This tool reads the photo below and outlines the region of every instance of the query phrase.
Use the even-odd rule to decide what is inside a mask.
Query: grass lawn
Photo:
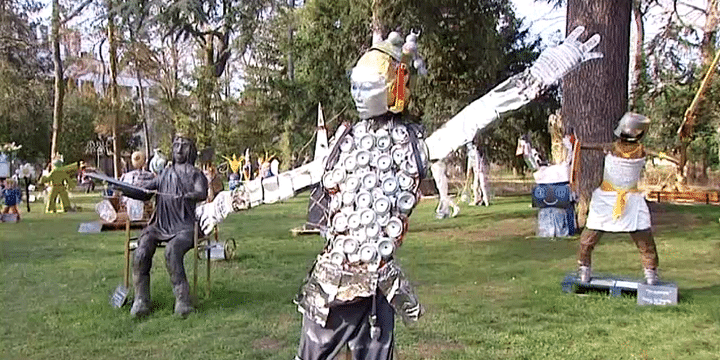
[[[680,304],[668,307],[638,306],[634,296],[612,298],[602,293],[579,295],[562,293],[560,283],[565,274],[575,269],[576,238],[553,240],[533,238],[537,210],[529,208],[530,197],[498,197],[490,208],[464,206],[457,219],[435,220],[433,199],[422,200],[412,216],[409,235],[397,256],[416,286],[427,313],[418,323],[408,328],[398,320],[396,328],[397,359],[720,359],[720,241],[717,206],[654,206],[654,229],[660,257],[660,277],[679,284]],[[307,204],[305,195],[285,203],[257,208],[245,213],[232,215],[221,226],[220,239],[234,238],[239,245],[234,259],[212,264],[213,289],[209,298],[201,291],[197,312],[182,320],[172,315],[174,302],[161,250],[155,255],[152,279],[153,314],[142,320],[131,319],[128,306],[118,310],[108,306],[109,293],[122,281],[124,231],[78,234],[79,223],[98,219],[92,209],[99,195],[73,194],[73,200],[85,209],[78,213],[44,215],[41,204],[35,204],[19,224],[0,224],[0,289],[1,321],[0,359],[292,359],[299,339],[300,317],[291,301],[313,259],[324,244],[319,236],[293,237],[288,230],[303,223]],[[640,255],[628,235],[607,235],[594,252],[594,268],[598,272],[641,277]],[[186,256],[187,275],[192,278],[192,257]],[[204,285],[204,266],[200,266],[201,290]]]

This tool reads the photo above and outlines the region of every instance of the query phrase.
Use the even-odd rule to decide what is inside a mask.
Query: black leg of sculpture
[[[193,246],[194,240],[190,232],[184,232],[168,243],[165,254],[167,271],[170,277],[173,288],[173,292],[176,298],[175,307],[175,313],[179,315],[184,316],[188,314],[194,310],[191,303],[188,280],[187,279],[183,260],[185,255]]]
[[[131,314],[135,317],[141,317],[149,314],[151,309],[150,290],[150,271],[152,264],[152,259],[156,250],[157,242],[148,234],[143,234],[138,241],[138,248],[134,251],[133,270],[133,278],[135,293],[135,298],[131,310]]]

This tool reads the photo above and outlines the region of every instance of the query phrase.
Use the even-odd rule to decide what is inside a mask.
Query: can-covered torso
[[[420,138],[418,127],[391,120],[382,122],[362,121],[354,125],[348,134],[335,140],[340,153],[335,164],[329,164],[321,184],[330,195],[327,230],[325,234],[326,245],[304,285],[298,303],[302,311],[318,322],[323,323],[331,306],[374,295],[379,288],[387,298],[393,297],[388,288],[383,290],[383,284],[392,284],[392,279],[382,278],[383,268],[391,261],[396,250],[401,244],[407,228],[408,218],[419,198],[419,182],[427,167],[426,147]]]

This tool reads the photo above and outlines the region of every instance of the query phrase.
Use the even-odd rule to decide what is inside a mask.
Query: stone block
[[[661,282],[660,284],[654,285],[648,285],[644,283],[639,283],[637,293],[637,305],[676,305],[678,301],[678,289],[676,284]]]

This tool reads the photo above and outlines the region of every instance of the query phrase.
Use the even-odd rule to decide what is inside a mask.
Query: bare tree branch
[[[86,0],[82,3],[76,8],[60,22],[60,25],[63,26],[69,21],[71,20],[82,12],[86,6],[88,6],[94,0]]]

